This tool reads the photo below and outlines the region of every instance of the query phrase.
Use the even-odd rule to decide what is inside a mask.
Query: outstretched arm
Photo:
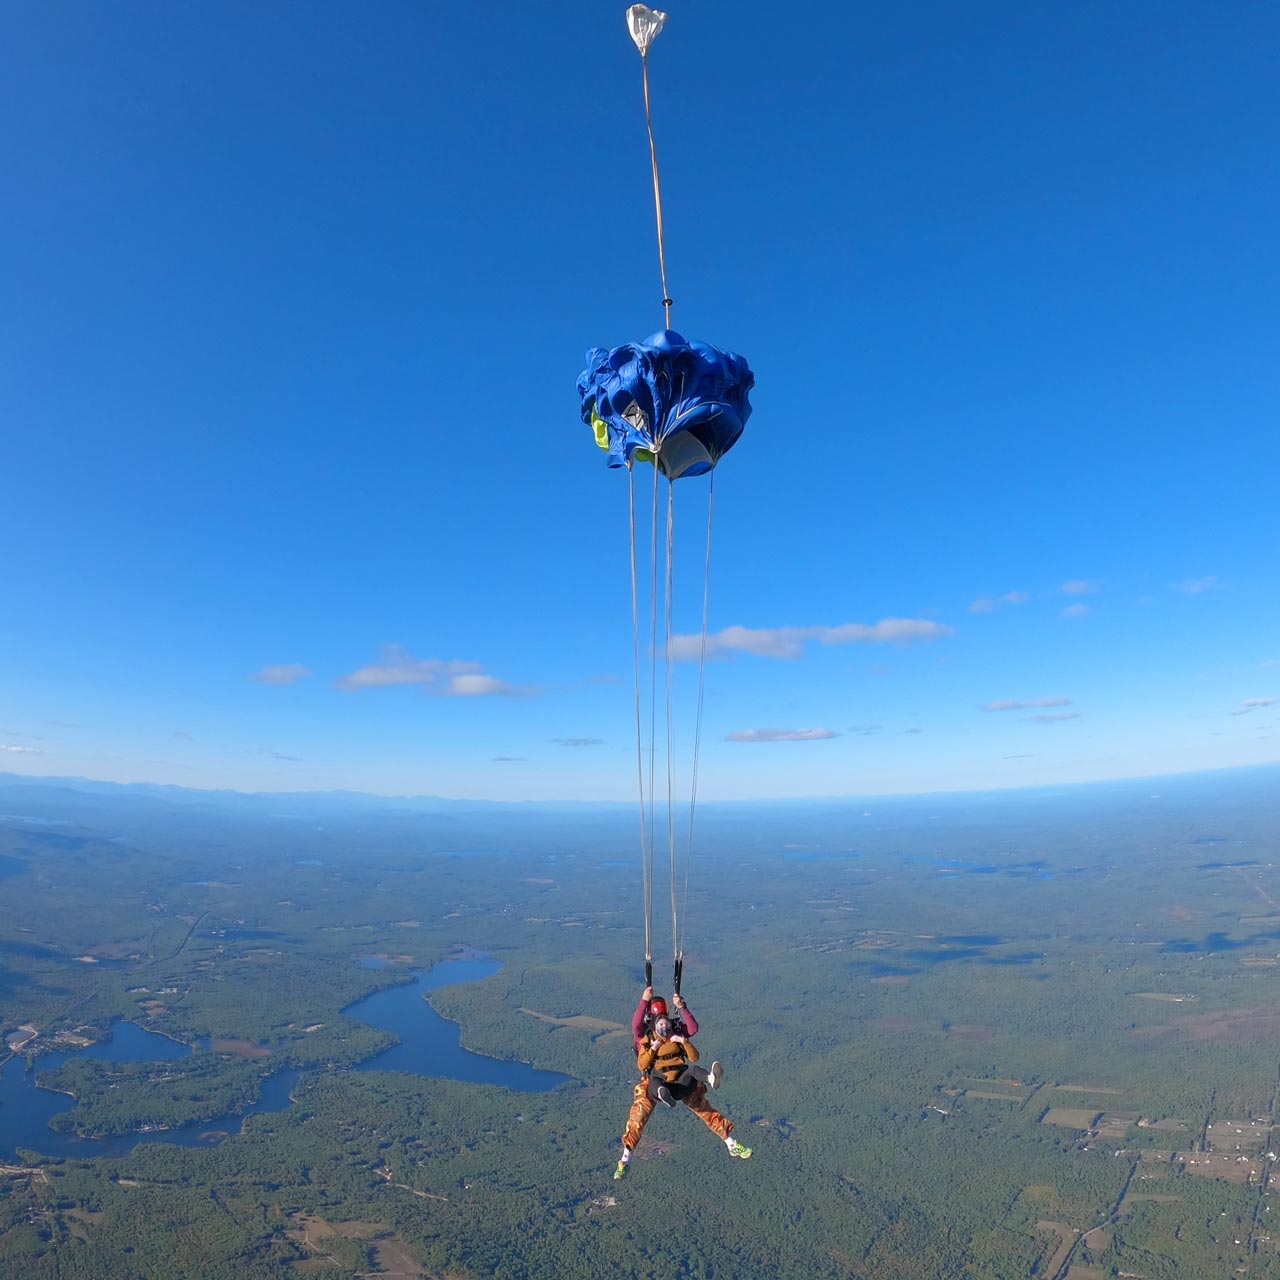
[[[684,1025],[686,1035],[692,1037],[698,1033],[699,1025],[696,1019],[681,996],[677,995],[672,998],[678,1014]]]
[[[633,1037],[633,1042],[638,1049],[644,1035],[644,1027],[645,1015],[648,1004],[648,996],[641,999],[633,1015],[631,1026]],[[646,991],[652,990],[646,987]]]

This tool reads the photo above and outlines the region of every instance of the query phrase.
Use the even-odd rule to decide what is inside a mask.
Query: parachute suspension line
[[[634,466],[628,463],[631,586],[632,606],[637,765],[640,821],[645,935],[646,985],[651,984],[652,953],[651,936],[652,904],[652,858],[646,814],[643,755],[642,711],[636,540],[636,512]]]
[[[681,922],[679,943],[676,955],[677,991],[679,987],[679,975],[682,965],[687,924],[689,883],[694,852],[694,823],[696,809],[705,690],[705,675],[708,638],[709,597],[715,470],[709,476],[702,624],[700,642],[698,691],[694,738],[688,832],[685,859],[685,878],[680,917]]]
[[[642,51],[642,69],[646,122],[650,149],[654,191],[659,264],[663,295],[664,327],[670,330],[672,300],[669,294],[665,261],[664,228],[658,162],[651,114],[647,56],[647,51]]]
[[[669,478],[666,530],[664,657],[665,661],[667,788],[667,826],[672,927],[673,966],[679,957],[679,930],[677,908],[677,884],[673,779],[673,669],[671,648],[672,644],[674,515],[674,484]]]
[[[655,793],[657,680],[658,590],[659,557],[658,544],[659,458],[655,455],[653,460],[654,478],[651,518],[650,577],[650,618],[651,622],[649,688],[649,750],[647,828],[648,872],[650,887],[648,909],[651,915],[654,878],[654,862],[656,845],[655,828]]]

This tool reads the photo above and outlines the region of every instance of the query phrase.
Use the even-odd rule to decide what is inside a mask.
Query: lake
[[[291,1105],[290,1094],[301,1073],[297,1068],[277,1072],[264,1079],[260,1099],[245,1111],[170,1129],[89,1139],[57,1133],[49,1128],[50,1119],[74,1106],[72,1097],[37,1087],[36,1077],[75,1056],[119,1062],[157,1062],[190,1056],[192,1048],[129,1022],[115,1021],[110,1038],[80,1050],[40,1055],[34,1071],[28,1071],[24,1057],[15,1056],[0,1069],[0,1156],[12,1157],[19,1146],[59,1157],[120,1157],[142,1142],[160,1142],[186,1146],[215,1145],[228,1136],[240,1133],[246,1115],[278,1111]],[[419,1075],[499,1086],[522,1092],[546,1092],[574,1079],[570,1076],[537,1070],[527,1064],[488,1057],[460,1047],[461,1027],[439,1015],[423,997],[435,988],[488,978],[500,969],[500,963],[475,954],[444,961],[427,970],[415,972],[411,982],[374,993],[343,1010],[344,1014],[396,1034],[402,1042],[359,1065],[358,1070],[396,1070]]]

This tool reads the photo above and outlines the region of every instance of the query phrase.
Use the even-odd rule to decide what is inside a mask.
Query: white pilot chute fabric
[[[661,31],[668,17],[665,12],[652,9],[643,4],[636,4],[627,9],[626,15],[629,31],[636,46],[642,55],[646,55],[655,38]]]

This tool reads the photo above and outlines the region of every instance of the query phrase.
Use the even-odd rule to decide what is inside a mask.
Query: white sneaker
[[[709,1069],[707,1084],[712,1089],[718,1089],[723,1077],[723,1065],[718,1061],[714,1061]]]

